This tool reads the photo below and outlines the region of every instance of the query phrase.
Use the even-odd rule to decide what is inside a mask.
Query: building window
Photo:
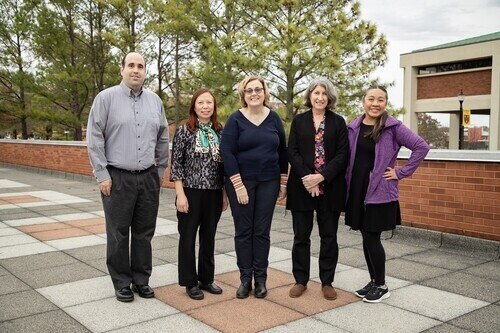
[[[471,69],[490,67],[492,66],[492,56],[487,58],[457,62],[440,64],[436,64],[429,66],[423,66],[418,68],[418,74],[421,75],[438,73]]]
[[[456,116],[458,112],[449,113],[445,112],[437,112],[433,113],[417,113],[418,123],[418,134],[430,145],[431,149],[449,149],[450,145],[450,118],[453,113]],[[470,127],[464,128],[464,140],[462,149],[467,150],[489,150],[490,117],[489,110],[474,110],[471,115]],[[455,138],[456,142],[458,148],[458,138]]]

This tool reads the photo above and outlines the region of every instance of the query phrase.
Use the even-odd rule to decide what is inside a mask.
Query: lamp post
[[[458,95],[458,99],[460,107],[459,118],[460,116],[459,123],[459,149],[463,149],[464,132],[463,119],[463,102],[465,98],[465,95],[462,89],[461,89]]]

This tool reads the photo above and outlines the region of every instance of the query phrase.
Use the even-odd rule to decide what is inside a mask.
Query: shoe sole
[[[253,295],[257,298],[265,298],[267,296],[267,292],[265,294],[259,295],[255,295],[255,294]]]
[[[372,303],[378,303],[385,299],[389,298],[390,296],[390,292],[388,292],[382,296],[378,299],[374,300],[368,300],[365,298],[361,299],[365,302]]]
[[[367,295],[365,294],[366,295],[359,294],[356,292],[353,293],[358,297],[363,298]]]
[[[131,298],[118,298],[117,296],[117,300],[121,302],[125,302],[126,303],[131,302],[135,299],[133,297]]]
[[[249,294],[245,295],[237,295],[235,296],[239,299],[243,299],[248,298]]]

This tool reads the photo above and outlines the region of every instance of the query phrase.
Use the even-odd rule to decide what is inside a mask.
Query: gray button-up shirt
[[[156,94],[146,89],[142,90],[138,96],[122,82],[121,84],[107,89],[99,93],[94,100],[88,120],[87,131],[87,147],[90,160],[97,181],[101,182],[110,178],[106,165],[127,170],[144,170],[156,163],[158,167],[159,178],[163,177],[167,165],[169,153],[169,140],[168,127],[161,100]]]

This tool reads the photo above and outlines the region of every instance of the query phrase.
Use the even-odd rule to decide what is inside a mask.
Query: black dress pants
[[[240,272],[240,278],[241,282],[251,282],[253,277],[255,282],[265,282],[267,278],[268,259],[270,248],[270,231],[273,214],[280,187],[279,179],[268,181],[243,181],[248,193],[249,201],[248,205],[240,205],[237,200],[235,190],[229,179],[226,183],[226,192],[228,196],[235,225],[235,248],[237,256],[237,262]]]
[[[178,265],[179,285],[184,286],[197,286],[199,281],[204,284],[211,284],[214,280],[214,271],[215,265],[214,261],[215,239],[217,225],[222,212],[222,190],[199,189],[183,188],[188,201],[189,207],[188,213],[177,212],[179,237],[178,256]],[[195,247],[196,236],[199,229],[198,274],[196,270]]]
[[[339,212],[329,210],[328,204],[325,200],[324,195],[315,198],[315,208],[320,238],[321,238],[319,260],[319,267],[320,279],[323,285],[329,285],[333,283],[339,253],[337,239],[338,222],[340,214]],[[292,211],[292,215],[294,235],[294,241],[292,251],[292,270],[296,282],[305,285],[308,283],[310,276],[310,237],[313,227],[313,223],[314,211]]]
[[[132,282],[139,285],[148,284],[152,269],[152,254],[151,241],[155,230],[159,201],[160,181],[157,170],[154,166],[143,172],[139,173],[133,173],[111,167],[108,168],[112,181],[112,187],[110,196],[101,195],[105,214],[107,241],[107,267],[115,288],[117,290],[130,285]],[[130,250],[129,248],[129,234],[131,234]]]

